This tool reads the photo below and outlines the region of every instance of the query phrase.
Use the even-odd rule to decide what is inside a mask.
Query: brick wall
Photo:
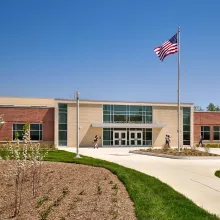
[[[48,142],[54,142],[54,109],[52,108],[37,108],[11,107],[0,107],[0,114],[4,114],[3,118],[4,118],[5,123],[1,129],[0,127],[0,141],[5,141],[6,136],[7,137],[11,140],[12,140],[12,129],[13,123],[42,123],[43,127],[43,141]]]
[[[213,126],[220,126],[220,112],[194,112],[194,142],[197,143],[198,143],[200,134],[201,126],[210,126],[210,141],[208,142],[213,142]]]

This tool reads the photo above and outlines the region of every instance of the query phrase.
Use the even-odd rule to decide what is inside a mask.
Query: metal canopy
[[[166,124],[162,124],[152,123],[146,124],[138,123],[140,124],[134,123],[93,123],[92,126],[93,127],[111,128],[161,128],[166,127]]]

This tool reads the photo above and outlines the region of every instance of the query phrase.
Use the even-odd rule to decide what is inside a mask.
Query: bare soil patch
[[[168,148],[164,149],[163,148],[161,149],[139,149],[139,151],[144,152],[146,152],[158,154],[163,154],[175,156],[218,156],[220,155],[209,153],[210,152],[205,152],[194,149],[183,149],[179,152],[178,153],[178,149],[172,149]]]
[[[22,203],[19,216],[13,219],[26,220],[28,219],[33,220],[45,219],[52,220],[65,220],[69,219],[80,220],[109,220],[113,219],[124,220],[136,220],[133,203],[128,194],[124,185],[118,180],[117,176],[113,174],[107,169],[75,164],[44,162],[42,169],[42,175],[39,192],[36,198],[33,198],[32,193],[30,173],[27,173],[24,184],[24,189],[22,195]],[[10,217],[13,213],[14,189],[14,183],[12,178],[8,174],[8,161],[0,161],[0,220],[12,219]]]

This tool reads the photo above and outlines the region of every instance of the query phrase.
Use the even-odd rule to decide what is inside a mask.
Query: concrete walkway
[[[213,173],[217,170],[220,170],[220,160],[180,160],[165,158],[156,157],[144,155],[133,154],[127,153],[131,150],[134,150],[138,148],[101,148],[97,149],[91,148],[80,148],[79,151],[80,154],[109,161],[114,162],[127,167],[132,168],[155,177],[166,183],[176,190],[190,199],[199,206],[203,208],[211,213],[214,213],[220,216],[220,178],[215,177]],[[59,148],[65,150],[72,152],[76,152],[76,148]],[[214,149],[215,153],[220,153],[220,149]]]

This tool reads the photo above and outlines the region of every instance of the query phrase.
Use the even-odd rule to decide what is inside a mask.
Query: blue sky
[[[218,0],[209,1],[187,0],[175,1],[117,0],[106,1],[100,0],[73,0],[69,1],[45,0],[34,1],[26,0],[1,0],[0,5],[0,73],[1,78],[0,96],[50,97],[67,98],[77,90],[81,91],[81,98],[87,99],[110,100],[151,101],[177,102],[177,53],[168,57],[162,62],[157,58],[153,49],[167,40],[175,34],[179,25],[181,29],[181,102],[191,102],[205,107],[211,102],[220,105],[219,95],[220,91],[220,68],[219,64],[220,34],[219,24],[220,20],[219,10],[220,4]]]

